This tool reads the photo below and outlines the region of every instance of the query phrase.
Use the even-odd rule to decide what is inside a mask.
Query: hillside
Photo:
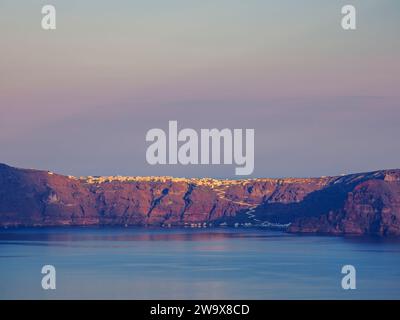
[[[190,226],[195,227],[227,225],[248,227],[254,226],[285,229],[289,232],[340,234],[367,234],[400,236],[400,170],[383,170],[374,172],[333,177],[235,180],[195,179],[164,177],[76,177],[59,175],[46,171],[18,169],[0,163],[0,226],[52,226],[85,225]]]

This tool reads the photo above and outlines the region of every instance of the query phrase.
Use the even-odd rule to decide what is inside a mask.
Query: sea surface
[[[0,299],[304,299],[400,299],[400,240],[358,237],[301,236],[256,229],[157,229],[135,228],[39,228],[1,229],[0,234]],[[356,269],[356,290],[343,290],[341,284],[344,275],[341,271],[343,265],[353,265]],[[41,270],[44,265],[53,265],[56,270],[56,290],[44,290],[41,284],[43,275]]]

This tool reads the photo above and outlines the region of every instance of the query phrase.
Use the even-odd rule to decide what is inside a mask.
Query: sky
[[[400,168],[400,37],[400,2],[396,0],[303,0],[268,1],[264,0],[213,0],[191,1],[184,0],[44,1],[0,0],[0,162],[19,167],[45,169],[72,175],[169,175],[173,176],[231,178],[234,174],[234,165],[152,166],[146,163],[146,132],[153,128],[168,129],[168,120],[178,120],[178,128],[244,128],[255,128],[255,169],[252,177],[306,177],[368,171],[387,168]],[[57,30],[46,31],[41,28],[41,7],[46,4],[53,4],[57,11]],[[341,28],[341,6],[353,4],[357,11],[357,30],[346,31]]]

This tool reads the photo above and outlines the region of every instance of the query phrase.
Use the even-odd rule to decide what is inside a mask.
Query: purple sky
[[[169,120],[178,120],[179,128],[254,128],[256,132],[255,169],[253,176],[319,176],[400,167],[400,97],[400,41],[397,33],[400,28],[400,2],[396,0],[375,0],[350,1],[357,7],[357,31],[345,31],[340,28],[341,7],[349,1],[318,1],[204,0],[195,4],[185,0],[123,1],[52,1],[57,10],[57,31],[44,31],[40,27],[42,1],[3,0],[0,4],[1,57],[0,62],[0,161],[14,166],[40,168],[73,175],[158,175],[232,177],[235,166],[150,166],[145,161],[146,131],[157,126],[166,130]]]

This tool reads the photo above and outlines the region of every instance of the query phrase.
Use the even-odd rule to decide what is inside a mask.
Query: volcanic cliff
[[[228,225],[249,227],[253,226],[284,229],[288,232],[340,234],[369,234],[385,236],[400,236],[400,170],[383,170],[374,172],[331,177],[311,178],[258,179],[238,180],[192,179],[165,177],[89,177],[79,178],[55,174],[50,172],[28,169],[18,169],[0,163],[0,226],[44,226],[85,225],[189,226],[196,227]]]

